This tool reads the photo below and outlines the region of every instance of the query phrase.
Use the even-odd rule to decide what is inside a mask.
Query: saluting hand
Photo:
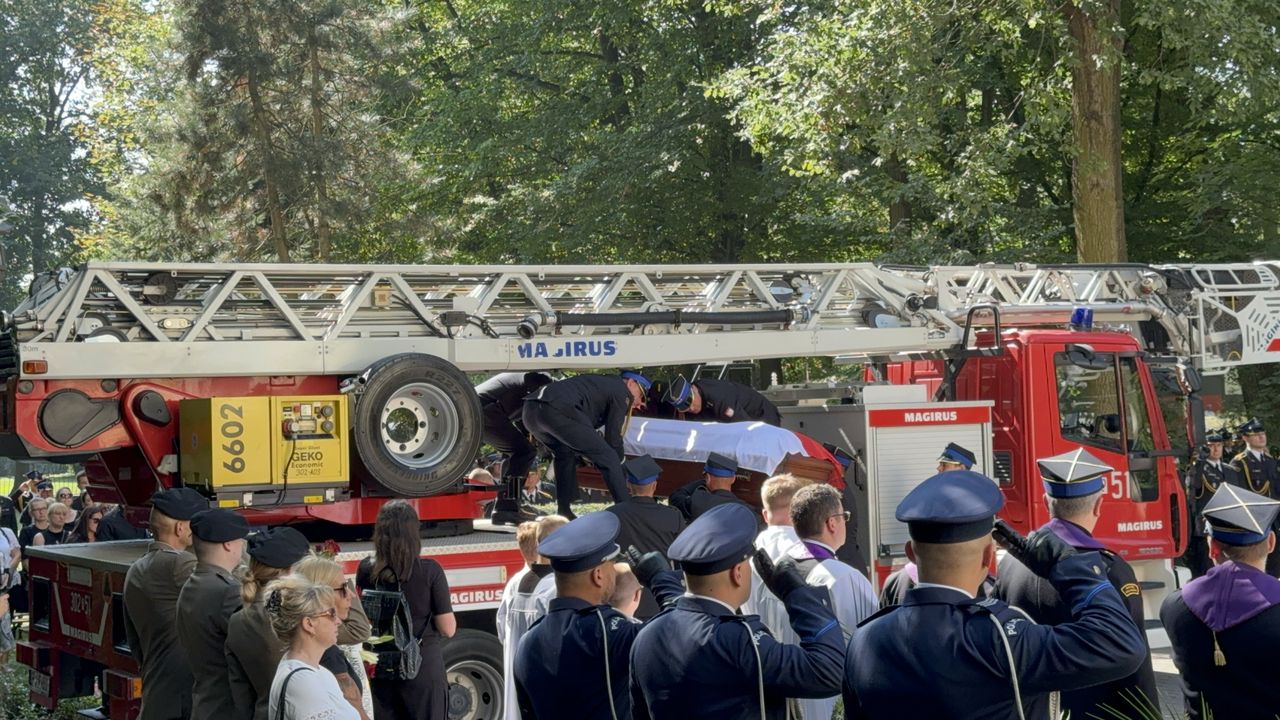
[[[631,567],[633,573],[642,586],[651,589],[651,582],[660,572],[672,570],[668,561],[661,551],[653,551],[643,554],[633,545],[627,547],[624,553],[626,560]]]
[[[1034,532],[1027,536],[1025,553],[1013,546],[1009,546],[1009,552],[1035,574],[1046,579],[1059,562],[1076,554],[1076,550],[1051,531],[1042,529]]]
[[[753,555],[754,564],[757,572],[768,589],[778,598],[784,601],[793,590],[808,586],[793,557],[784,557],[775,564],[764,550],[758,548]]]

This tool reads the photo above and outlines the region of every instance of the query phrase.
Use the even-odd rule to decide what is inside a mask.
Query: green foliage
[[[79,717],[79,711],[95,707],[99,704],[94,698],[79,698],[62,701],[56,710],[48,711],[31,703],[28,698],[28,668],[12,661],[7,667],[0,667],[0,720],[73,720]]]
[[[92,0],[0,0],[0,194],[11,206],[8,221],[15,227],[3,240],[7,272],[0,287],[0,300],[9,308],[25,293],[25,284],[32,270],[55,268],[64,263],[74,249],[76,232],[90,226],[94,213],[87,200],[104,190],[100,175],[94,170],[87,151],[96,127],[89,113],[89,94],[97,79],[91,59],[102,43],[112,41],[111,34],[98,24]]]

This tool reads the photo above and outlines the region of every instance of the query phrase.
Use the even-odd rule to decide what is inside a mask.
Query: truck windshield
[[[1136,360],[1132,358],[1121,358],[1119,365],[1120,378],[1117,384],[1116,365],[1111,354],[1099,354],[1095,366],[1083,367],[1072,362],[1066,354],[1056,354],[1055,360],[1061,433],[1064,439],[1128,456],[1142,457],[1156,449],[1148,406]],[[1127,497],[1136,502],[1150,502],[1159,496],[1158,476],[1154,465],[1140,469],[1131,465],[1124,474],[1128,479]]]
[[[1119,400],[1114,364],[1099,369],[1080,367],[1069,360],[1066,354],[1060,353],[1055,356],[1058,391],[1058,405],[1061,433],[1064,439],[1117,452],[1124,452]]]

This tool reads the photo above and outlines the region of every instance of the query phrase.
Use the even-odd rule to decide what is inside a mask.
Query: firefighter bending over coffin
[[[706,420],[725,423],[758,421],[777,427],[781,425],[780,415],[777,407],[760,393],[749,387],[730,381],[711,379],[701,379],[691,382],[680,375],[671,385],[666,400],[689,420]]]
[[[523,407],[525,397],[552,382],[552,377],[540,372],[511,372],[495,375],[474,388],[481,402],[482,416],[482,439],[505,457],[501,486],[492,517],[494,524],[515,524],[536,517],[533,513],[522,512],[519,502],[521,491],[536,458],[536,448],[530,441],[523,423]]]
[[[622,466],[624,427],[633,408],[643,408],[646,394],[651,386],[651,381],[638,372],[624,372],[617,376],[581,375],[553,382],[542,387],[525,399],[522,416],[525,425],[535,438],[552,451],[559,514],[572,519],[571,503],[577,499],[578,491],[576,472],[578,457],[586,458],[598,468],[615,502],[621,502],[628,497]],[[595,430],[603,426],[603,437]]]

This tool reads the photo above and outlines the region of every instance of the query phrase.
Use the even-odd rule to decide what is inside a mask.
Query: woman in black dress
[[[420,638],[422,665],[413,680],[374,676],[370,682],[375,720],[444,720],[447,716],[447,684],[442,653],[443,640],[456,632],[456,620],[450,604],[450,595],[443,568],[433,559],[421,557],[420,523],[414,507],[398,499],[385,504],[379,512],[373,534],[374,556],[360,561],[355,582],[361,590],[401,591],[408,603],[414,636]]]

